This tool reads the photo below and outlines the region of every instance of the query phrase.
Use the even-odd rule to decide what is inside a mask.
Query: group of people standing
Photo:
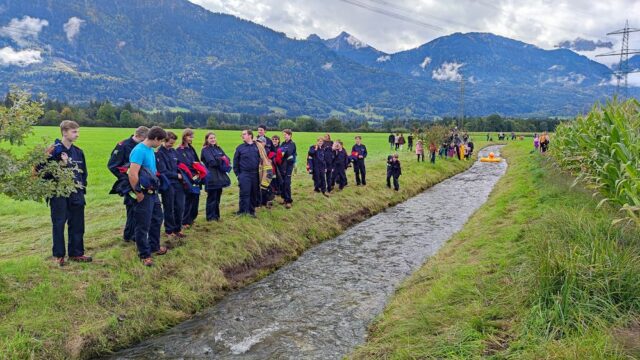
[[[239,209],[235,214],[255,217],[256,207],[272,208],[275,197],[279,195],[285,208],[292,208],[291,180],[296,164],[297,150],[290,129],[283,130],[283,140],[277,135],[268,138],[265,125],[260,125],[255,139],[252,130],[246,129],[241,132],[242,143],[236,148],[232,161],[219,145],[215,133],[207,132],[199,152],[194,146],[194,131],[186,128],[180,136],[156,126],[149,128],[142,126],[137,128],[134,134],[116,144],[107,163],[108,169],[116,178],[110,192],[122,197],[126,212],[126,219],[123,235],[124,242],[135,242],[138,255],[145,266],[153,266],[153,256],[166,254],[169,250],[160,244],[162,225],[168,238],[185,238],[183,230],[191,227],[198,216],[198,208],[202,189],[206,192],[206,221],[221,221],[220,206],[223,189],[231,185],[229,174],[232,170],[238,179],[239,193]],[[48,160],[72,169],[77,190],[68,196],[54,196],[48,199],[53,227],[53,256],[60,266],[65,264],[65,249],[64,232],[67,225],[69,234],[68,253],[70,261],[91,262],[92,258],[84,254],[84,209],[88,175],[84,152],[74,144],[79,135],[79,124],[66,120],[60,124],[62,138],[48,148]],[[357,186],[367,185],[365,160],[368,154],[361,137],[357,135],[349,155],[340,140],[332,141],[329,133],[310,147],[307,156],[307,168],[314,180],[314,191],[327,195],[336,187],[341,191],[347,184],[346,168],[353,166]],[[387,186],[399,190],[400,163],[397,153],[387,158]],[[56,180],[52,174],[49,179]]]
[[[405,141],[404,133],[390,133],[388,139],[390,146],[390,150],[400,151],[403,150],[403,145],[406,143],[409,151],[413,151],[414,136],[411,132]]]
[[[367,156],[367,148],[362,142],[361,136],[356,136],[355,139],[356,144],[352,146],[351,153],[352,154],[348,155],[341,140],[332,141],[329,133],[324,136],[317,138],[317,142],[309,148],[307,159],[307,171],[312,175],[314,184],[314,191],[321,193],[326,196],[337,186],[338,190],[342,190],[348,183],[346,173],[346,169],[353,165],[355,176],[356,186],[366,186],[366,171],[365,160]]]
[[[543,132],[543,133],[539,135],[540,134],[535,133],[533,142],[534,144],[534,148],[536,151],[540,151],[541,153],[545,153],[548,149],[549,144],[550,140],[549,136],[547,132]]]

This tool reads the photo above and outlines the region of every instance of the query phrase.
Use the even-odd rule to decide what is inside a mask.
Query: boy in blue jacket
[[[366,146],[362,144],[361,136],[356,136],[355,138],[356,144],[352,148],[352,153],[356,183],[356,186],[366,185],[366,176],[365,159],[367,156],[367,151]]]

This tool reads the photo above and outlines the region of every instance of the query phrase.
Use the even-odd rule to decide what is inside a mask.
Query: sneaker
[[[169,250],[165,247],[163,246],[159,246],[161,247],[154,253],[157,255],[163,255],[167,253],[168,251]]]
[[[143,265],[149,267],[153,266],[154,264],[153,260],[150,256],[149,258],[142,259]]]
[[[77,256],[69,257],[70,262],[71,261],[78,262],[83,262],[87,263],[88,262],[92,262],[92,257],[83,255],[79,256]]]
[[[65,265],[65,261],[64,257],[54,257],[54,262],[61,267]]]

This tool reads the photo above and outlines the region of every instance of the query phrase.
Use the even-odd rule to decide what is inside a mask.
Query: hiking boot
[[[292,205],[291,203],[286,203],[285,206],[286,209],[291,209]]]
[[[71,261],[78,262],[83,262],[85,263],[92,262],[92,257],[83,255],[79,256],[77,256],[69,257],[70,262]]]
[[[65,261],[64,257],[55,257],[54,260],[55,263],[61,267],[65,265]]]
[[[165,247],[163,246],[159,246],[161,247],[154,253],[157,255],[165,255],[168,251],[169,250]]]
[[[142,259],[143,265],[149,267],[153,266],[154,264],[153,260],[150,256],[149,258]]]

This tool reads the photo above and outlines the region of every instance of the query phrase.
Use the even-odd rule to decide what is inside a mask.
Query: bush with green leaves
[[[602,195],[603,199],[600,204],[608,202],[620,207],[625,214],[624,219],[631,219],[640,224],[640,104],[635,98],[622,102],[614,99],[603,106],[597,104],[588,115],[579,117],[574,121],[561,124],[557,127],[551,152],[561,167],[577,175],[576,181],[583,181]]]
[[[77,186],[73,180],[73,168],[63,167],[56,163],[47,161],[46,147],[44,143],[29,150],[23,155],[17,155],[15,149],[19,146],[23,146],[26,137],[32,133],[32,127],[43,114],[42,104],[32,101],[28,93],[14,90],[9,97],[10,107],[0,106],[0,142],[9,142],[10,148],[0,148],[0,194],[19,200],[30,200],[41,201],[50,196],[67,196],[72,192],[76,191]],[[49,174],[58,181],[46,180],[44,174]],[[39,171],[34,170],[39,166]]]

